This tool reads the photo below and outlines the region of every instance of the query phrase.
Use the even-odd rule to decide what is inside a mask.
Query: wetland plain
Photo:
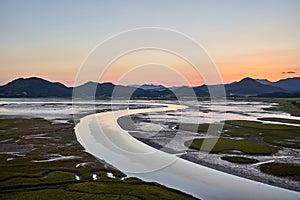
[[[105,101],[89,102],[80,102],[73,104],[67,100],[58,99],[12,100],[2,99],[0,124],[1,134],[1,197],[5,199],[22,197],[23,199],[48,195],[54,199],[57,195],[69,199],[79,197],[92,199],[100,196],[106,199],[113,199],[119,197],[126,199],[142,199],[159,195],[162,199],[169,199],[175,195],[179,199],[195,198],[173,189],[153,183],[145,182],[126,174],[103,160],[93,157],[78,143],[73,129],[82,117],[95,113],[105,112],[112,110],[147,108],[159,103],[177,103],[172,101],[135,101],[129,106],[119,102],[112,108],[111,104]],[[299,147],[300,133],[299,118],[297,114],[298,104],[292,103],[296,100],[270,101],[270,98],[264,101],[239,99],[213,105],[208,101],[199,101],[191,100],[185,104],[186,108],[181,110],[135,114],[118,118],[118,123],[122,129],[129,132],[133,137],[146,144],[160,150],[192,162],[231,174],[299,192]],[[214,132],[206,133],[210,125],[224,123],[221,130],[215,134],[220,137],[209,153],[201,143],[205,140],[208,144],[210,140],[215,141]],[[220,118],[211,119],[211,114],[225,114],[224,120],[220,122]],[[294,111],[289,114],[288,110]],[[223,111],[225,106],[227,111]]]

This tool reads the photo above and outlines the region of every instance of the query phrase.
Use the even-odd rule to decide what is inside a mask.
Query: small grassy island
[[[61,124],[53,124],[49,121],[41,119],[27,119],[18,118],[14,119],[0,119],[0,197],[2,199],[18,199],[22,200],[43,199],[125,199],[139,200],[137,199],[154,199],[159,196],[162,199],[196,199],[179,191],[174,190],[155,183],[144,182],[135,178],[125,178],[126,175],[102,161],[96,159],[84,151],[77,141],[73,129],[75,125],[71,123]]]
[[[237,156],[224,156],[220,158],[223,160],[224,160],[234,163],[247,164],[251,164],[258,163],[258,160],[257,159],[253,159],[245,157]]]
[[[297,179],[296,180],[300,181],[300,166],[295,165],[286,163],[277,163],[273,162],[271,163],[267,163],[260,165],[260,170],[264,172],[264,173],[271,174],[276,176],[280,176],[284,177],[289,176],[293,176]]]

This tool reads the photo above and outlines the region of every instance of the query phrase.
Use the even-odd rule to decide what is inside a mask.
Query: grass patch
[[[185,145],[190,148],[205,151],[209,151],[212,153],[217,153],[227,151],[236,150],[241,151],[247,154],[261,154],[263,155],[272,154],[272,150],[268,147],[264,145],[256,143],[243,140],[238,140],[226,138],[219,138],[216,143],[210,151],[211,146],[215,143],[216,139],[214,138],[206,138],[204,139],[200,138],[202,139],[198,139],[190,140],[185,142]],[[205,145],[202,146],[202,145],[205,141]]]
[[[244,157],[236,156],[224,156],[220,158],[223,160],[225,160],[233,163],[246,164],[252,164],[260,162],[256,159],[253,159]]]
[[[32,185],[37,185],[41,184],[41,180],[40,182],[39,180],[34,178],[30,178],[16,177],[17,178],[13,178],[9,180],[2,182],[0,182],[0,190],[4,188],[8,188],[16,186],[17,186],[21,187],[19,186]]]
[[[296,124],[300,125],[300,120],[293,119],[279,118],[274,118],[276,117],[270,118],[267,117],[263,118],[258,118],[258,120],[264,121],[279,122],[285,123]]]
[[[261,165],[260,164],[260,169],[262,172],[276,176],[282,177],[291,176],[300,176],[300,166],[295,165],[286,163],[266,163]]]
[[[228,120],[224,123],[234,126],[236,126],[248,128],[260,129],[275,130],[300,130],[300,128],[296,126],[287,125],[277,124],[267,124],[260,122],[244,120]]]
[[[45,177],[41,179],[40,180],[48,182],[57,182],[74,181],[75,179],[75,175],[73,173],[62,171],[55,171],[51,172]]]
[[[287,125],[275,124],[266,124],[259,122],[252,121],[238,120],[230,120],[225,122],[230,125],[237,127],[234,129],[229,129],[228,134],[232,135],[239,130],[242,131],[246,131],[246,132],[250,131],[255,135],[259,136],[258,135],[262,136],[263,141],[273,145],[292,148],[300,148],[300,128],[296,126]],[[233,132],[231,131],[234,130]]]

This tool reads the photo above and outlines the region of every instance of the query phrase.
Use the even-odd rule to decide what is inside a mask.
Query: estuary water
[[[87,151],[100,159],[102,159],[111,164],[129,176],[137,177],[146,181],[152,181],[160,183],[169,187],[174,188],[202,199],[236,199],[238,200],[245,199],[300,199],[300,193],[293,191],[280,188],[232,175],[202,166],[182,159],[170,154],[155,149],[135,139],[126,131],[120,128],[116,120],[122,116],[140,113],[152,113],[174,111],[185,108],[185,106],[170,104],[164,104],[165,107],[145,109],[118,110],[90,115],[82,118],[75,128],[76,135],[78,140]]]

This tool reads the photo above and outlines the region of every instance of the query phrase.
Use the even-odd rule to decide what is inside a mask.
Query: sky
[[[0,0],[0,85],[4,84],[16,78],[37,76],[54,82],[58,81],[70,86],[75,85],[88,81],[105,81],[123,84],[134,84],[151,83],[169,86],[190,84],[195,85],[201,85],[206,80],[201,75],[194,71],[190,63],[169,52],[153,51],[145,50],[124,55],[111,64],[103,76],[86,75],[77,80],[78,73],[93,50],[107,39],[124,31],[145,27],[160,27],[164,29],[171,29],[186,35],[202,47],[215,65],[224,83],[240,80],[245,77],[264,78],[274,81],[284,78],[300,76],[300,0],[150,0],[85,0]],[[182,44],[183,48],[189,52],[189,47]],[[89,67],[95,68],[104,67],[95,65]],[[133,37],[131,40],[125,42],[135,42]],[[190,52],[196,56],[198,52]]]

